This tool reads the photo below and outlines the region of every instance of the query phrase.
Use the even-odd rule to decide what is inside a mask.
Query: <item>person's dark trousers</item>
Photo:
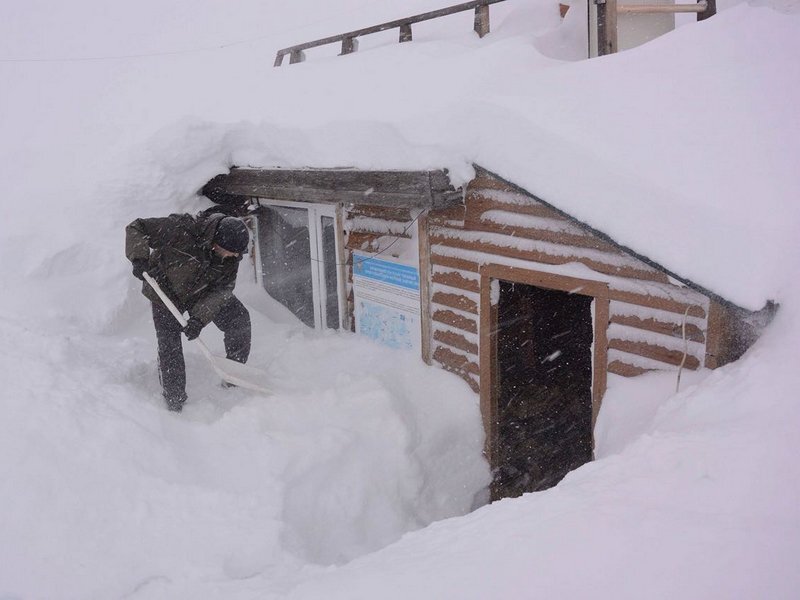
[[[170,410],[180,411],[187,397],[185,390],[186,379],[184,358],[182,348],[182,327],[163,304],[152,302],[152,310],[158,346],[158,357],[159,377],[162,387],[164,398]],[[233,297],[218,312],[213,322],[224,334],[224,341],[227,358],[244,363],[249,355],[251,343],[251,326],[249,313],[244,305],[237,298]]]

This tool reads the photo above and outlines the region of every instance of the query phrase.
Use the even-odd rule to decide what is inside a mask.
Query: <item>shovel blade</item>
[[[266,372],[254,367],[225,358],[216,356],[209,356],[214,369],[221,379],[236,386],[251,390],[266,395],[271,395],[272,391],[269,385],[269,378]]]

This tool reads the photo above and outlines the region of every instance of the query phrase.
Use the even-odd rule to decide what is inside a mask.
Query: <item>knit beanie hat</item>
[[[213,240],[216,244],[228,251],[243,254],[247,252],[250,240],[249,232],[246,226],[242,220],[234,217],[224,217],[219,223]]]

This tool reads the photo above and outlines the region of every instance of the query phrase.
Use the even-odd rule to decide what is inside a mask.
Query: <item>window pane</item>
[[[312,264],[310,258],[310,242],[307,209],[272,206],[263,206],[259,214],[259,241],[261,252],[263,283],[266,290],[272,297],[285,306],[303,322],[313,328],[315,324],[313,296]]]
[[[340,325],[339,318],[339,305],[337,279],[337,266],[335,221],[333,217],[321,216],[322,257],[324,269],[324,283],[325,289],[324,293],[327,328],[339,329]]]

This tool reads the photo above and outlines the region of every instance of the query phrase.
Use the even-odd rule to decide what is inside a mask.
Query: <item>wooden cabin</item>
[[[391,346],[418,352],[423,360],[461,376],[479,397],[486,436],[486,453],[494,474],[493,499],[552,487],[568,472],[593,458],[593,430],[610,372],[630,378],[649,371],[715,368],[736,359],[751,345],[772,307],[754,314],[646,259],[647,248],[631,250],[560,210],[553,198],[549,203],[478,166],[475,177],[463,190],[452,187],[445,171],[397,171],[237,169],[213,179],[203,190],[212,200],[248,211],[255,234],[255,274],[263,289],[310,327],[348,329]]]

